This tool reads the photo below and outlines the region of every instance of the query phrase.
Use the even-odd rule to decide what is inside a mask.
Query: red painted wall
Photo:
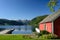
[[[50,22],[46,22],[45,24],[43,23],[39,24],[39,29],[41,30],[45,30],[45,26],[43,25],[46,25],[46,31],[50,32],[51,34],[52,30],[52,23]]]
[[[46,25],[46,31],[50,32],[51,34],[52,32],[52,23],[51,22],[47,22]]]
[[[44,23],[40,23],[42,24],[39,24],[39,28],[40,30],[44,30]]]
[[[60,17],[58,17],[54,22],[54,34],[58,35],[60,38]]]

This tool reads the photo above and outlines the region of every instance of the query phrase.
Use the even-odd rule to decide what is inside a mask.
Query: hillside
[[[25,21],[21,20],[12,20],[4,19],[0,19],[0,25],[25,25],[26,21],[28,23],[30,21],[27,20],[23,20]]]
[[[41,21],[49,15],[42,15],[44,16],[39,16],[32,19],[29,24],[30,25],[37,27],[39,26],[39,22]]]

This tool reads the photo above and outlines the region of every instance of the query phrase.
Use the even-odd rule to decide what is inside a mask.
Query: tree
[[[48,2],[48,6],[50,9],[50,11],[54,12],[55,10],[55,6],[57,6],[58,0],[51,0]]]
[[[35,27],[39,27],[39,22],[40,22],[49,15],[44,15],[42,16],[38,16],[32,19],[29,24]]]

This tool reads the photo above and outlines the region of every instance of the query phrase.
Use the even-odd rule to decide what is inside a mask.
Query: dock
[[[8,29],[1,31],[0,34],[8,34],[12,33],[12,31],[16,30],[14,29]]]

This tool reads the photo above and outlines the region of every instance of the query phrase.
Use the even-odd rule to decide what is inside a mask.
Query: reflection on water
[[[14,34],[31,34],[32,32],[32,26],[26,25],[22,25],[24,26],[0,26],[0,28],[11,29],[15,28],[13,29],[16,29],[11,33]]]
[[[11,33],[14,34],[31,34],[33,32],[30,30],[15,30]]]

